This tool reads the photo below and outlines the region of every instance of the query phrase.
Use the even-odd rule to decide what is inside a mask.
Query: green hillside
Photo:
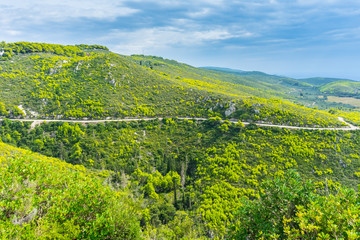
[[[321,91],[330,95],[333,95],[343,97],[351,97],[360,98],[359,92],[360,90],[360,82],[351,81],[347,81],[343,80],[345,81],[338,81],[326,84],[326,85],[320,87]]]
[[[320,86],[334,82],[341,81],[350,81],[355,82],[352,80],[347,79],[331,78],[327,78],[316,77],[312,78],[309,78],[299,79],[299,81],[305,82],[310,84],[314,86]]]
[[[358,154],[359,144],[359,132],[321,131],[301,130],[291,131],[286,129],[268,128],[259,128],[254,125],[244,126],[240,123],[221,122],[217,117],[206,121],[198,121],[171,119],[131,122],[113,122],[85,125],[56,122],[43,124],[31,130],[30,124],[6,120],[1,122],[1,139],[6,143],[39,152],[48,156],[61,158],[72,164],[84,165],[87,169],[110,170],[107,180],[131,193],[140,200],[139,216],[145,238],[179,239],[202,239],[211,238],[222,239],[233,221],[236,209],[242,206],[243,199],[259,199],[263,180],[283,176],[290,169],[296,169],[304,179],[311,179],[317,190],[322,191],[326,188],[337,190],[340,185],[356,189],[359,178],[360,163]]]
[[[230,117],[234,117],[246,121],[252,119],[256,121],[259,120],[276,123],[282,123],[299,125],[314,124],[316,120],[304,119],[315,115],[317,119],[326,118],[325,122],[331,121],[332,116],[326,116],[323,112],[299,106],[292,103],[285,99],[294,99],[290,94],[284,94],[284,90],[292,92],[293,90],[288,89],[283,86],[278,84],[268,83],[264,81],[260,78],[255,81],[253,77],[248,79],[241,76],[238,77],[230,73],[225,73],[217,71],[192,67],[188,65],[179,63],[175,61],[152,56],[135,55],[131,57],[138,63],[146,66],[161,74],[167,75],[168,79],[173,81],[186,83],[188,87],[201,89],[206,91],[234,97],[239,100],[240,106],[236,100],[232,102],[236,110]],[[252,106],[250,112],[246,106]],[[254,110],[258,113],[254,115]],[[323,126],[323,123],[318,124]],[[297,86],[302,84],[296,84]]]
[[[3,52],[0,63],[0,115],[2,119],[0,123],[0,239],[169,239],[173,240],[238,239],[359,239],[360,220],[359,215],[360,197],[357,191],[360,174],[360,131],[290,129],[289,126],[331,127],[345,125],[336,116],[341,116],[355,124],[359,124],[360,115],[358,111],[347,112],[343,109],[329,109],[330,113],[308,108],[295,103],[314,104],[314,98],[324,102],[327,96],[315,86],[292,79],[255,72],[236,72],[225,69],[202,69],[159,57],[138,55],[125,56],[112,53],[104,46],[83,44],[72,46],[20,42],[0,45]],[[84,121],[80,123],[56,121],[19,121],[20,118],[59,119],[102,119],[106,122]],[[259,121],[285,125],[285,128],[259,126]],[[147,119],[126,121],[106,121],[112,119],[147,117]],[[245,126],[242,121],[251,122]]]
[[[90,171],[79,165],[75,166],[56,159],[47,157],[0,143],[0,189],[1,193],[0,204],[0,239],[139,239],[141,235],[137,212],[133,202],[125,191],[116,191],[106,184],[105,179],[109,173],[105,171],[96,173]]]
[[[228,81],[240,84],[248,85],[257,88],[260,93],[262,89],[268,91],[266,87],[276,92],[272,94],[277,98],[287,99],[295,103],[312,108],[325,109],[331,108],[352,107],[343,103],[338,103],[326,101],[326,93],[319,91],[321,86],[327,83],[341,80],[336,78],[318,78],[296,79],[282,76],[272,75],[257,71],[244,71],[226,68],[208,67],[204,67],[204,69],[212,70],[213,72],[217,72],[220,77],[226,76],[230,76],[229,80],[222,78],[224,81]]]
[[[309,125],[329,126],[340,124],[335,117],[324,112],[313,110],[299,106],[285,100],[277,100],[283,95],[278,86],[263,82],[259,83],[241,78],[236,78],[231,74],[225,74],[197,68],[171,60],[148,56],[122,56],[107,51],[105,47],[97,46],[68,46],[28,43],[16,43],[8,44],[3,48],[12,54],[5,56],[0,63],[1,70],[0,79],[1,86],[0,99],[4,104],[2,116],[15,117],[21,117],[22,112],[19,108],[24,109],[27,118],[31,117],[46,118],[84,118],[101,119],[106,118],[179,116],[202,117],[216,116],[232,117],[247,121],[251,120],[304,126]]]
[[[277,87],[282,86],[282,91],[286,92],[290,91],[290,88],[295,86],[296,87],[311,87],[311,84],[308,84],[302,81],[297,80],[292,78],[285,77],[274,75],[267,74],[259,71],[245,71],[223,68],[205,67],[205,69],[213,70],[221,72],[228,73],[240,76],[244,79],[245,79],[251,82],[264,83],[270,84],[274,86],[279,86]]]
[[[320,77],[306,78],[298,79],[273,75],[258,71],[245,71],[227,68],[213,67],[203,67],[203,69],[207,69],[242,76],[246,76],[250,78],[255,81],[261,81],[275,84],[279,84],[285,86],[301,86],[305,87],[316,86],[316,87],[330,83],[338,81],[349,81],[354,82],[353,80],[337,78],[328,78]]]

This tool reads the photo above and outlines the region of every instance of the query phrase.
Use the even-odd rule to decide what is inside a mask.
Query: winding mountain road
[[[57,120],[49,119],[9,119],[7,120],[15,121],[28,122],[32,122],[31,129],[33,129],[38,125],[44,122],[69,122],[87,124],[95,124],[105,122],[127,122],[145,120],[143,121],[148,121],[157,119],[161,120],[164,118],[133,118],[131,119],[118,119],[96,120],[60,120],[62,119]],[[272,127],[291,129],[297,130],[301,129],[308,130],[323,130],[338,131],[342,131],[359,130],[360,128],[349,123],[345,121],[342,117],[338,117],[339,120],[347,125],[347,127],[330,127],[326,128],[310,127],[303,127],[284,125],[280,125],[264,123],[255,123],[257,126]],[[207,118],[202,118],[182,117],[177,118],[182,119],[202,121],[209,119]],[[228,120],[233,123],[237,123],[239,120]],[[249,125],[249,122],[241,122],[245,125]]]

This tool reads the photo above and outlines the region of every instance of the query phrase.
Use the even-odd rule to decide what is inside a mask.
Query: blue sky
[[[107,45],[112,51],[122,54],[138,54],[155,55],[177,60],[196,66],[211,66],[226,67],[244,70],[253,70],[299,78],[317,76],[347,78],[360,80],[360,0],[186,0],[50,0],[15,0],[9,1],[0,0],[0,39],[7,42],[24,41],[75,44],[82,43]]]

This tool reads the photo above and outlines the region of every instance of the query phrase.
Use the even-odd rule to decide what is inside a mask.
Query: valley
[[[339,101],[346,94],[331,90],[338,84],[355,87],[357,83],[350,80],[327,78],[296,79],[263,73],[211,67],[199,68],[160,57],[140,55],[119,55],[100,45],[80,45],[68,46],[52,44],[19,42],[3,43],[0,69],[0,239],[50,239],[283,239],[331,239],[334,235],[344,239],[357,239],[360,235],[358,182],[360,178],[360,112],[356,104]]]

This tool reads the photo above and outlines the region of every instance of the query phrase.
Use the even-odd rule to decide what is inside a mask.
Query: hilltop
[[[343,81],[338,81],[329,83],[325,85],[321,86],[320,90],[325,93],[327,93],[331,95],[342,97],[352,97],[359,98],[360,82],[351,81],[345,80],[341,80]]]

